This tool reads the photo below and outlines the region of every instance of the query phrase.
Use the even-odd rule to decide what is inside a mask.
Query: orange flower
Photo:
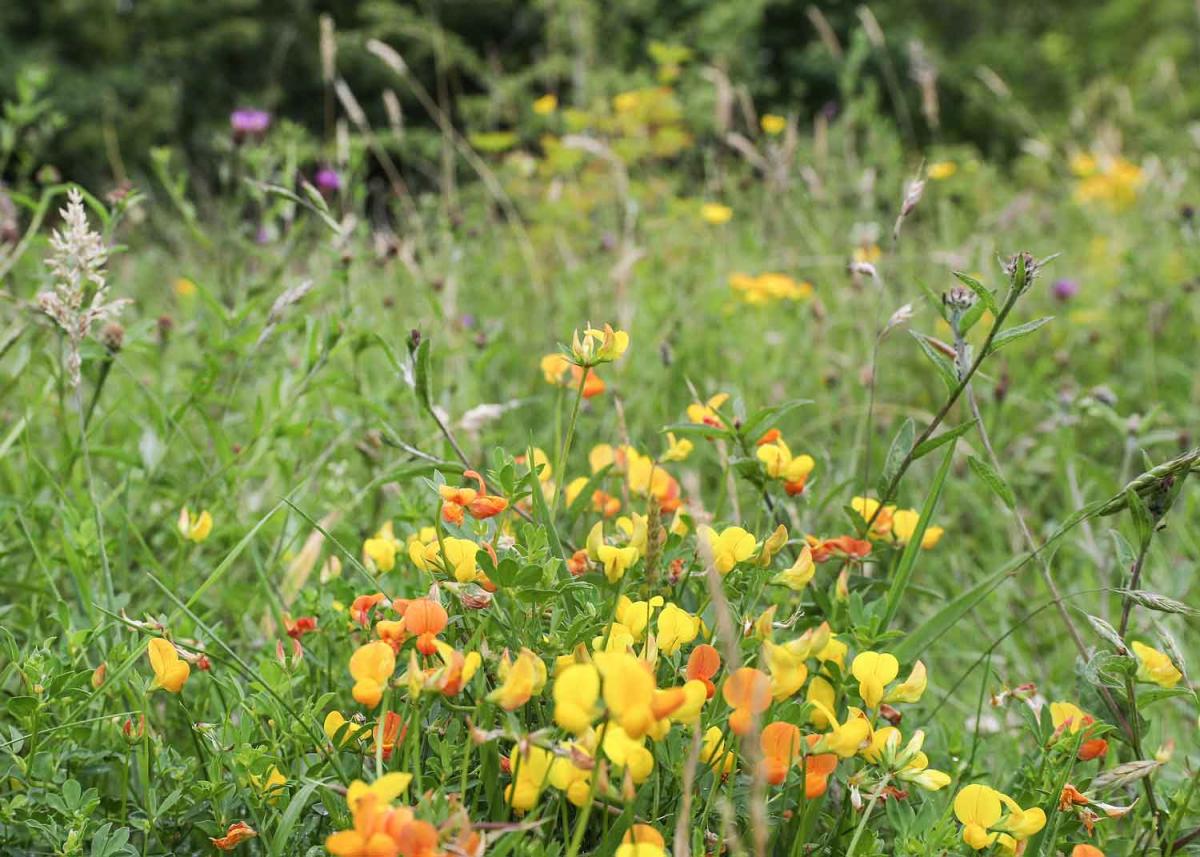
[[[257,837],[258,833],[244,822],[240,821],[230,825],[225,835],[217,838],[210,837],[210,840],[217,849],[224,851],[230,851],[243,841]]]
[[[436,653],[435,637],[447,626],[448,617],[444,607],[431,599],[416,599],[409,604],[404,614],[404,621],[407,632],[417,635],[417,648],[422,654],[431,655]]]
[[[836,754],[814,754],[810,752],[805,758],[805,783],[806,799],[813,799],[824,794],[827,788],[828,778],[836,768],[838,758]],[[806,740],[811,750],[820,739],[819,735],[807,735]]]
[[[407,726],[400,715],[393,711],[388,711],[381,727],[377,724],[372,733],[373,739],[370,754],[374,754],[380,742],[381,733],[382,731],[382,756],[385,761],[390,759],[396,745],[403,742],[407,732]]]
[[[594,510],[606,518],[610,518],[618,513],[621,507],[621,500],[599,489],[592,493],[592,504]]]
[[[1096,738],[1085,741],[1080,745],[1077,758],[1081,761],[1088,761],[1099,758],[1103,758],[1107,754],[1108,748],[1108,744],[1106,740],[1101,738]]]
[[[800,754],[801,742],[801,734],[799,728],[793,724],[777,721],[766,726],[762,731],[760,738],[760,744],[763,756],[762,767],[765,779],[770,785],[778,785],[784,782],[792,765]]]
[[[1087,805],[1091,801],[1074,786],[1067,782],[1062,791],[1059,800],[1059,807],[1060,811],[1066,812],[1074,805]]]
[[[1071,857],[1105,857],[1104,853],[1098,848],[1089,844],[1077,844],[1072,850]]]
[[[587,551],[583,548],[575,552],[567,562],[567,567],[570,574],[574,577],[579,577],[583,575],[587,572],[589,564]]]
[[[386,600],[382,593],[376,593],[372,595],[363,595],[356,597],[352,603],[350,610],[350,614],[353,620],[364,627],[369,624],[369,617],[370,613],[377,605]]]
[[[719,653],[714,647],[708,644],[700,644],[694,648],[689,657],[686,674],[688,680],[699,680],[705,684],[707,694],[706,698],[711,699],[715,693],[715,686],[711,680],[720,668],[721,660]]]
[[[375,623],[375,630],[380,639],[389,644],[394,652],[398,653],[409,636],[404,621],[388,620],[381,620]]]
[[[722,690],[723,698],[734,710],[729,719],[730,728],[736,735],[743,736],[750,731],[753,717],[765,711],[771,703],[770,680],[766,674],[754,668],[742,667],[735,671],[726,681]]]
[[[850,536],[843,536],[822,540],[810,535],[806,539],[811,548],[813,561],[817,563],[822,563],[832,558],[864,559],[871,552],[871,543],[866,540],[856,539]]]
[[[480,474],[473,470],[466,470],[463,474],[464,478],[477,480],[478,488],[441,485],[438,490],[444,503],[442,513],[443,521],[459,525],[463,522],[465,510],[475,518],[481,520],[495,516],[507,508],[509,502],[505,498],[487,494],[485,482]]]
[[[318,621],[316,617],[308,616],[292,620],[290,616],[286,615],[284,617],[285,630],[288,636],[298,640],[307,633],[317,630]]]

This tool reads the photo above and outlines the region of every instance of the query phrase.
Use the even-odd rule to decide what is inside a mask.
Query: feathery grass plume
[[[38,295],[38,304],[42,311],[53,320],[66,335],[68,348],[65,366],[72,388],[80,385],[82,359],[81,346],[96,322],[115,317],[130,299],[122,299],[106,302],[107,290],[105,266],[107,259],[107,249],[101,235],[91,230],[83,204],[83,196],[77,187],[68,191],[68,203],[60,212],[64,226],[54,231],[50,239],[51,253],[45,262],[54,277],[54,289]]]

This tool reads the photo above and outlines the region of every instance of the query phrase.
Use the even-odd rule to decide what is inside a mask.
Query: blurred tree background
[[[407,89],[364,46],[375,37],[398,50],[413,76],[461,123],[476,130],[503,129],[540,94],[554,92],[564,104],[579,104],[648,82],[646,59],[656,41],[689,48],[692,69],[716,65],[763,110],[796,114],[804,125],[817,111],[835,112],[848,64],[878,88],[877,108],[894,121],[910,144],[968,142],[994,158],[1016,152],[1023,138],[1037,132],[1070,132],[1074,114],[1119,111],[1146,119],[1137,123],[1147,135],[1177,133],[1199,106],[1200,31],[1196,7],[1188,0],[1046,0],[887,0],[865,11],[859,2],[773,2],[769,0],[448,0],[411,3],[377,0],[44,0],[0,4],[0,99],[9,105],[0,149],[0,176],[16,183],[51,163],[67,178],[89,182],[117,180],[144,172],[153,145],[180,147],[195,165],[227,133],[229,111],[241,106],[259,106],[329,139],[330,93],[322,78],[320,17],[327,14],[337,25],[337,69],[373,121],[387,122],[382,95],[393,87],[416,146],[432,121]],[[935,80],[938,99],[933,119],[919,83]],[[33,160],[11,156],[21,150],[39,153]],[[712,85],[696,74],[695,85]]]

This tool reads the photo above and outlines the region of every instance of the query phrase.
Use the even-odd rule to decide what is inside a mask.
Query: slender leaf
[[[913,451],[913,461],[917,460],[932,452],[943,445],[964,435],[976,426],[976,420],[970,420],[929,439],[918,445]]]
[[[1015,508],[1016,502],[1013,492],[998,472],[987,462],[974,456],[968,456],[968,463],[972,471],[984,481],[988,486],[1005,504],[1010,510]]]
[[[993,339],[988,352],[991,355],[1003,347],[1012,343],[1033,333],[1049,322],[1053,320],[1054,316],[1048,316],[1020,325],[999,332]]]

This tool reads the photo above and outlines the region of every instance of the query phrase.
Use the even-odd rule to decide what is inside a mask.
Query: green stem
[[[566,484],[564,470],[568,453],[572,443],[583,396],[583,387],[588,373],[591,369],[585,367],[576,392],[568,425],[558,454],[553,476],[558,480],[559,489],[555,491],[550,503],[550,515],[552,520],[557,509],[560,495],[564,493]]]
[[[852,857],[855,853],[858,843],[865,829],[871,815],[874,807],[886,786],[890,778],[890,774],[887,774],[880,782],[876,789],[872,794],[860,821],[851,840],[850,845],[846,853],[846,857]]]

